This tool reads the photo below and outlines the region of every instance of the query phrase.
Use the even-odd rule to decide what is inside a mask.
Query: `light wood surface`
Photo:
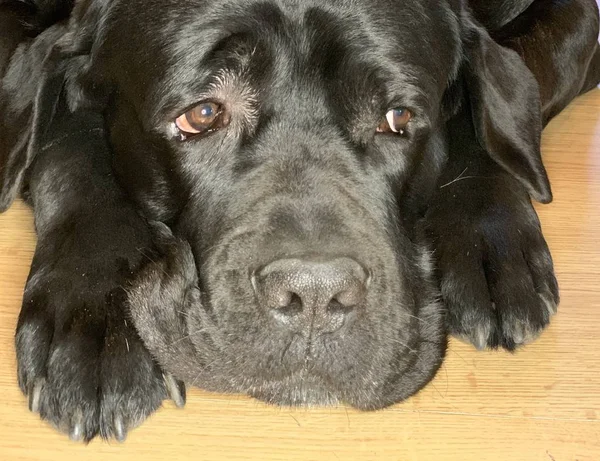
[[[544,133],[544,153],[554,187],[555,203],[538,208],[555,261],[563,296],[560,313],[541,340],[514,355],[501,352],[477,352],[468,346],[452,340],[447,360],[435,381],[414,399],[383,412],[364,414],[350,409],[294,410],[268,407],[248,398],[214,395],[192,390],[185,410],[177,410],[170,404],[131,434],[124,445],[94,441],[88,446],[75,444],[30,413],[16,383],[13,336],[34,245],[31,212],[20,202],[0,218],[0,460],[198,460],[449,460],[600,461],[600,89],[577,100]]]

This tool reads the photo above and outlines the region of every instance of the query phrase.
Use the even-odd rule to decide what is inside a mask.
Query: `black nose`
[[[262,269],[253,279],[255,289],[262,304],[267,307],[278,322],[300,332],[308,333],[309,331],[330,332],[340,328],[348,317],[365,302],[368,286],[368,273],[359,263],[349,258],[340,258],[328,261],[315,261],[299,259],[284,259],[273,262]]]

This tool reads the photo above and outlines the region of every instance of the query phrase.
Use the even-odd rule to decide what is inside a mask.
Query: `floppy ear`
[[[37,81],[37,91],[34,91],[34,98],[30,116],[28,116],[27,111],[17,114],[3,114],[3,119],[0,123],[0,129],[4,138],[2,145],[3,157],[0,164],[0,212],[7,210],[22,189],[26,170],[31,164],[36,152],[41,149],[40,142],[51,123],[57,108],[64,81],[64,72],[61,68],[41,75],[41,80]]]
[[[479,141],[493,159],[524,185],[534,199],[543,203],[550,203],[552,196],[549,180],[542,161],[540,148],[542,127],[541,106],[538,84],[533,75],[517,53],[496,43],[484,28],[474,22],[468,14],[463,14],[463,46],[465,58],[464,73],[475,128]]]
[[[80,6],[67,29],[58,26],[48,29],[32,41],[25,43],[10,61],[7,69],[0,69],[2,77],[0,91],[0,213],[8,209],[23,188],[26,172],[33,161],[36,154],[44,149],[44,144],[51,141],[53,120],[57,111],[65,111],[79,107],[91,97],[82,77],[89,69],[90,59],[88,55],[93,42],[93,36],[97,29],[94,25],[99,17],[96,10]],[[65,106],[58,107],[63,91],[67,93],[70,108]],[[77,4],[88,6],[89,2],[82,1]]]

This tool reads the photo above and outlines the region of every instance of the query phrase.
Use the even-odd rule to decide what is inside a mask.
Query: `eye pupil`
[[[212,116],[214,112],[213,107],[212,105],[204,105],[206,106],[201,106],[200,112],[202,116],[206,117],[210,117]]]

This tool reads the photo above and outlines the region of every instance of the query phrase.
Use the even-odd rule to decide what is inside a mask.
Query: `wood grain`
[[[20,202],[0,218],[0,460],[195,460],[449,460],[600,461],[600,90],[580,98],[549,126],[544,136],[544,153],[554,187],[555,203],[538,208],[555,261],[562,292],[562,305],[557,319],[538,342],[514,355],[500,352],[477,352],[468,346],[452,340],[448,357],[436,380],[419,395],[405,403],[383,412],[364,414],[347,408],[300,410],[273,408],[243,397],[214,395],[199,391],[191,391],[186,410],[176,410],[169,404],[140,428],[131,433],[124,446],[95,441],[86,447],[71,442],[27,411],[27,405],[16,384],[13,336],[35,240],[30,211]]]

